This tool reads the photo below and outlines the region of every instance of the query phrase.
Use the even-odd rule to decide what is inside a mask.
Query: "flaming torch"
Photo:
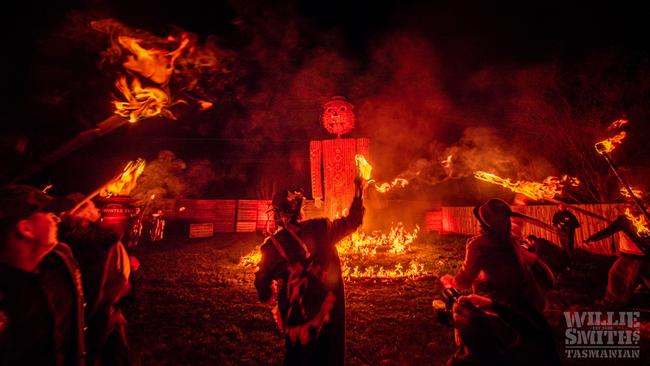
[[[86,197],[68,212],[73,213],[89,201],[99,194],[104,197],[109,197],[113,195],[128,195],[133,188],[135,188],[137,180],[144,170],[145,166],[145,160],[138,158],[137,160],[129,162],[125,167],[122,172],[113,178],[112,178]]]
[[[368,181],[368,185],[372,183],[377,191],[381,193],[385,193],[392,189],[396,187],[402,188],[409,184],[409,180],[402,178],[396,178],[390,183],[386,182],[379,184],[375,180],[371,178],[372,165],[367,161],[363,155],[357,154],[355,157],[355,162],[360,176]]]
[[[598,142],[594,145],[596,150],[606,161],[614,174],[627,192],[627,196],[631,197],[644,216],[647,221],[650,221],[650,216],[642,202],[629,185],[618,172],[618,170],[610,154],[622,141],[626,136],[626,132],[622,131],[615,136]],[[617,122],[615,121],[612,126]]]
[[[503,178],[491,173],[483,171],[476,171],[474,174],[475,178],[507,188],[516,193],[520,193],[534,200],[544,200],[554,204],[562,204],[587,215],[605,221],[610,222],[610,220],[602,216],[556,199],[554,198],[562,194],[564,187],[569,186],[579,186],[580,182],[578,178],[565,175],[560,177],[550,176],[546,178],[543,182],[517,181],[513,182],[508,178]]]

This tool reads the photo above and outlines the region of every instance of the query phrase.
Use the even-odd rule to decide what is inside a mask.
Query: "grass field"
[[[214,238],[197,241],[170,240],[154,245],[144,245],[131,250],[142,263],[135,277],[136,293],[135,302],[126,309],[134,365],[281,365],[283,350],[282,338],[273,321],[269,305],[259,303],[253,284],[253,270],[239,266],[240,257],[255,248],[263,238],[253,234],[223,234]],[[456,272],[464,257],[465,238],[427,235],[419,237],[411,252],[395,259],[401,262],[415,256],[430,274],[416,279],[353,279],[346,282],[347,350],[346,365],[444,365],[455,348],[452,330],[437,323],[431,305],[432,299],[440,297],[441,288],[436,275]],[[561,310],[585,308],[602,294],[610,259],[582,254],[581,263],[561,279],[557,289],[550,294],[549,299],[554,310],[548,314],[555,325],[558,349],[561,353],[564,340]],[[612,363],[602,362],[566,360],[568,365],[606,365]],[[641,364],[641,359],[626,363],[617,360],[616,365]],[[650,352],[646,346],[642,351]]]

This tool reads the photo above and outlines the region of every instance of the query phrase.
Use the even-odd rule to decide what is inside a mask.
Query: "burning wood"
[[[520,193],[532,199],[539,200],[551,200],[562,194],[564,187],[569,186],[579,186],[581,181],[577,178],[564,175],[559,178],[554,176],[547,177],[543,182],[517,181],[513,182],[508,178],[502,178],[494,174],[482,171],[476,171],[474,174],[475,178],[507,188],[516,193]]]
[[[402,188],[409,184],[409,180],[402,178],[396,178],[391,182],[378,183],[373,179],[371,177],[372,165],[367,161],[363,155],[358,154],[354,156],[357,168],[361,177],[368,181],[368,184],[373,184],[377,192],[385,193],[391,190],[396,187]]]
[[[125,167],[120,175],[103,186],[99,194],[103,197],[120,196],[128,195],[136,186],[137,180],[144,170],[145,166],[145,162],[142,158],[129,162]]]
[[[602,154],[606,154],[612,152],[623,140],[626,136],[626,132],[622,131],[615,136],[598,142],[595,144],[595,148],[598,153],[602,155]]]

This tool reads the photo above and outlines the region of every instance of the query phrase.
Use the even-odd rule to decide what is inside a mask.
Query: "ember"
[[[514,192],[522,194],[532,199],[539,200],[544,199],[551,200],[562,194],[564,187],[569,186],[580,186],[579,178],[571,177],[564,175],[560,178],[553,176],[546,177],[543,182],[517,181],[513,182],[508,178],[502,178],[494,174],[482,171],[476,171],[474,174],[475,178],[507,188]]]

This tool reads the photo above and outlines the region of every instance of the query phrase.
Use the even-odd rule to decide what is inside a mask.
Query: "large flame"
[[[626,136],[626,132],[622,131],[615,136],[598,142],[595,144],[595,148],[598,153],[603,154],[612,152],[618,145],[622,143],[622,141]]]
[[[138,78],[133,79],[130,88],[127,82],[126,77],[122,76],[117,80],[116,85],[126,99],[126,101],[114,101],[115,111],[116,114],[129,118],[129,122],[134,123],[142,119],[155,116],[161,114],[172,119],[176,119],[168,108],[171,105],[169,96],[161,89],[153,87],[143,87]]]
[[[645,216],[642,214],[637,216],[632,213],[629,208],[626,208],[625,214],[627,217],[633,224],[636,229],[639,236],[650,236],[650,229],[646,220]]]
[[[412,258],[411,246],[417,238],[420,229],[418,225],[411,231],[405,230],[402,223],[397,223],[386,233],[375,231],[369,234],[361,232],[356,232],[341,241],[336,246],[340,257],[343,277],[349,280],[353,278],[410,278],[427,274],[423,264]],[[257,265],[261,259],[260,246],[240,258],[239,265],[257,270]],[[392,268],[385,268],[384,266],[369,264],[376,256],[383,256],[391,259],[395,258],[398,263],[394,264]]]
[[[561,195],[565,186],[576,186],[580,185],[579,179],[565,175],[559,178],[554,176],[546,177],[543,182],[517,181],[513,182],[508,178],[502,178],[494,174],[482,171],[476,171],[474,174],[475,178],[507,188],[514,192],[519,193],[536,200],[549,199],[549,200]]]
[[[170,52],[163,49],[147,49],[141,46],[142,39],[134,38],[126,36],[119,36],[118,41],[120,45],[132,53],[123,64],[125,68],[137,73],[159,85],[164,85],[168,83],[174,70],[174,63],[181,53],[189,44],[189,38],[183,33],[178,48]],[[174,38],[169,39],[174,41]]]
[[[385,193],[392,189],[396,187],[402,188],[409,184],[409,180],[402,178],[396,178],[391,182],[378,183],[373,179],[371,179],[371,172],[373,168],[371,164],[367,161],[363,155],[357,154],[355,157],[355,162],[360,176],[366,180],[367,180],[369,184],[373,184],[376,190],[381,193]]]
[[[337,244],[337,250],[341,259],[343,276],[347,279],[356,278],[389,278],[412,277],[426,274],[423,264],[414,259],[408,259],[411,252],[411,246],[417,238],[420,229],[418,225],[411,231],[405,230],[401,222],[392,226],[387,234],[380,231],[375,231],[369,234],[357,231]],[[404,255],[406,264],[396,263],[392,269],[377,265],[366,264],[378,255],[383,255],[400,260]]]
[[[129,162],[118,177],[107,184],[100,192],[100,196],[104,197],[117,196],[124,196],[129,194],[137,184],[137,180],[144,170],[145,166],[145,162],[142,158]]]

